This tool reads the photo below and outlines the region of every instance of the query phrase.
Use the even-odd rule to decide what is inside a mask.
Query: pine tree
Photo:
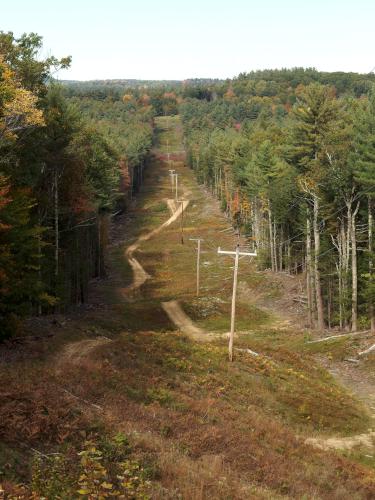
[[[369,305],[369,312],[371,324],[371,331],[375,334],[375,313],[374,309],[375,299],[374,252],[373,235],[374,218],[373,214],[375,203],[375,88],[373,88],[364,107],[360,109],[356,117],[354,131],[355,131],[354,144],[355,151],[351,159],[353,164],[354,176],[360,188],[361,193],[367,198],[368,216],[368,272],[365,276],[366,280],[366,288],[365,295]]]
[[[4,178],[0,179],[0,308],[0,340],[15,333],[17,322],[17,317],[32,313],[32,305],[44,300],[49,300],[43,292],[39,276],[40,254],[39,249],[40,243],[41,229],[32,224],[30,214],[34,203],[28,190],[22,189],[12,190]]]
[[[294,114],[295,124],[291,141],[292,145],[290,152],[293,164],[297,167],[300,173],[300,188],[305,194],[308,207],[308,214],[307,219],[311,218],[312,222],[314,247],[313,264],[313,269],[317,318],[317,326],[319,330],[323,330],[325,326],[324,307],[323,303],[320,265],[319,258],[321,250],[321,242],[319,222],[320,216],[321,195],[322,191],[321,186],[326,177],[330,135],[338,113],[337,105],[334,100],[332,89],[318,84],[311,84],[299,93],[297,102],[294,108]],[[310,226],[310,221],[306,220],[306,228]]]

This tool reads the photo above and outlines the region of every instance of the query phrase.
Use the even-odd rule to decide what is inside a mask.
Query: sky
[[[323,71],[353,71],[367,73],[375,68],[375,0],[151,0],[66,0],[62,1],[44,0],[0,0],[0,31],[11,31],[17,36],[25,32],[36,32],[44,37],[43,55],[72,56],[73,61],[70,69],[59,73],[58,78],[83,80],[122,78],[149,79],[229,78],[251,70],[271,68],[314,67]]]

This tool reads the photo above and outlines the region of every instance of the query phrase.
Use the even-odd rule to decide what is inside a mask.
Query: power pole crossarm
[[[229,360],[233,362],[233,348],[234,338],[235,318],[236,302],[237,284],[238,276],[239,256],[247,256],[252,257],[257,256],[257,252],[241,252],[238,244],[235,251],[223,251],[219,246],[218,250],[218,254],[230,255],[235,257],[235,261],[233,281],[232,301],[231,314],[231,325],[229,341]]]
[[[235,251],[227,251],[221,250],[220,246],[218,249],[218,254],[222,254],[233,255],[235,256],[237,252]],[[241,256],[257,256],[257,253],[255,252],[244,252],[238,251],[238,255]]]

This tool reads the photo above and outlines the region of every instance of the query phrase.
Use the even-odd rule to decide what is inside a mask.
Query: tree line
[[[260,268],[304,274],[309,325],[321,329],[327,326],[355,330],[361,326],[375,328],[373,305],[375,301],[373,228],[375,163],[375,99],[373,74],[325,73],[303,68],[249,72],[227,81],[199,79],[182,82],[133,82],[129,81],[65,82],[60,86],[54,78],[58,69],[69,67],[70,59],[41,58],[42,37],[32,33],[15,39],[14,34],[0,32],[0,338],[16,332],[19,318],[25,315],[62,311],[70,305],[86,302],[90,278],[104,275],[104,254],[110,215],[124,209],[141,183],[152,143],[154,116],[181,113],[189,162],[198,177],[220,199],[222,207],[258,250]]]
[[[20,318],[26,315],[63,311],[71,304],[79,304],[87,301],[88,283],[94,276],[104,276],[104,254],[109,216],[124,207],[141,182],[143,169],[152,144],[152,108],[145,111],[136,103],[130,108],[125,102],[115,103],[108,101],[99,109],[91,99],[80,102],[64,95],[65,91],[54,79],[57,70],[70,66],[70,58],[41,58],[42,38],[33,33],[16,38],[12,33],[0,32],[0,339],[16,334]]]
[[[371,327],[375,331],[374,308],[375,299],[373,221],[375,190],[375,92],[372,75],[339,74],[321,75],[314,71],[282,70],[242,75],[217,90],[215,99],[186,98],[180,105],[190,166],[194,169],[200,182],[208,186],[221,201],[222,207],[258,250],[260,268],[305,274],[306,296],[301,299],[306,302],[309,326],[322,330],[328,326],[354,330]],[[313,76],[317,80],[329,80],[329,85],[310,80]]]

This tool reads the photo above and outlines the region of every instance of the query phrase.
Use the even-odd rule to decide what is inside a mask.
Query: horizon
[[[348,74],[356,74],[366,76],[371,75],[375,75],[375,68],[367,73],[363,73],[354,71],[321,71],[315,68],[299,67],[290,67],[288,68],[266,68],[254,70],[251,69],[245,72],[241,72],[238,74],[231,77],[223,78],[216,78],[205,76],[194,76],[183,79],[166,79],[162,78],[148,79],[144,79],[128,77],[99,78],[94,78],[86,80],[84,79],[71,79],[67,78],[61,79],[56,79],[60,82],[79,82],[83,83],[107,81],[124,81],[147,82],[181,82],[197,80],[222,81],[222,82],[236,78],[241,74],[247,74],[255,72],[276,71],[292,71],[297,69],[312,70],[322,73],[337,74],[341,73]]]

